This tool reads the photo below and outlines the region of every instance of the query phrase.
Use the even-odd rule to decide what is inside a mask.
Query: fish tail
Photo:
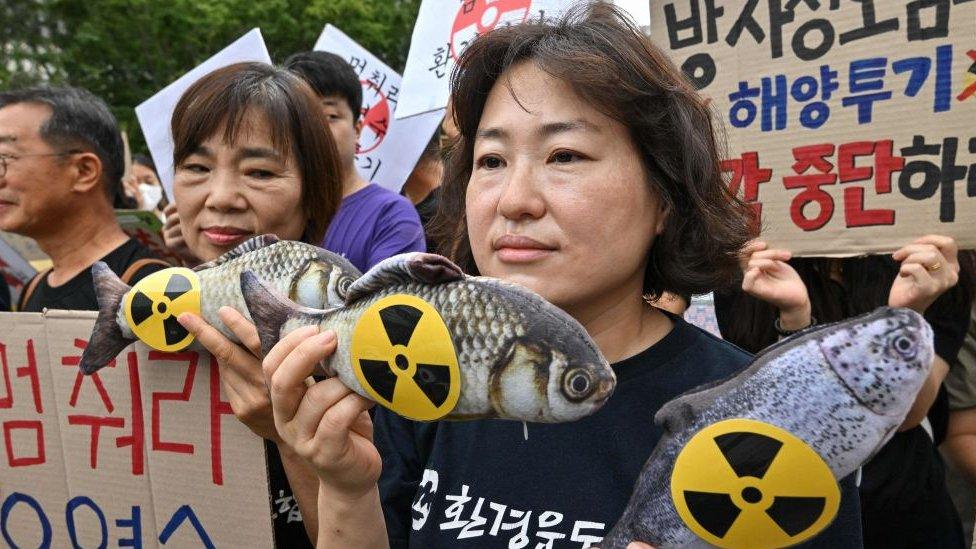
[[[285,297],[251,271],[241,273],[241,289],[245,304],[258,332],[261,344],[262,354],[267,354],[283,335],[299,327],[307,325],[317,325],[324,317],[325,312],[298,305]]]
[[[91,374],[104,367],[127,347],[136,340],[126,337],[118,323],[118,315],[123,298],[131,288],[120,279],[104,262],[98,261],[92,267],[92,273],[99,310],[92,334],[80,361],[80,367],[83,373]]]

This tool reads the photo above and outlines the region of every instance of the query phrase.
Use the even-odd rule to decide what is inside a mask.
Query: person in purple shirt
[[[308,82],[320,98],[344,168],[343,197],[339,210],[331,222],[322,245],[326,249],[343,255],[358,268],[364,272],[380,261],[396,254],[414,251],[426,251],[424,231],[417,211],[407,199],[389,190],[365,181],[354,167],[358,141],[361,128],[362,88],[359,78],[351,65],[337,55],[325,52],[312,51],[294,54],[286,60],[284,66]]]

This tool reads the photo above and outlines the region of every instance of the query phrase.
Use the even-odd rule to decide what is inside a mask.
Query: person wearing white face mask
[[[168,203],[157,175],[154,163],[150,157],[142,154],[135,154],[132,158],[132,166],[130,175],[124,181],[126,195],[135,200],[138,209],[153,212],[164,221],[163,210]]]

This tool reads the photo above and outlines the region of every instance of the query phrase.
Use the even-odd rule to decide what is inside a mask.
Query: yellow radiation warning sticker
[[[671,479],[671,494],[678,514],[690,530],[707,542],[722,548],[769,548],[790,546],[804,541],[816,535],[832,522],[839,508],[840,496],[838,484],[829,467],[815,451],[797,437],[778,427],[759,421],[744,419],[731,419],[712,424],[695,434],[677,456]]]
[[[431,421],[444,417],[456,406],[461,390],[460,371],[454,345],[447,326],[436,310],[420,297],[398,294],[381,299],[369,307],[358,320],[353,332],[350,345],[351,362],[357,379],[371,397],[383,406],[407,418],[423,421]]]
[[[127,323],[138,339],[155,349],[168,352],[175,352],[184,349],[191,344],[194,338],[177,320],[178,315],[188,312],[200,315],[200,289],[198,275],[190,269],[182,268],[168,268],[149,275],[138,282],[124,298],[123,307]]]

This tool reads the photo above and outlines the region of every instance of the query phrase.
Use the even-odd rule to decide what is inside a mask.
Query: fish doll
[[[654,417],[664,432],[640,474],[625,512],[600,545],[604,549],[625,549],[630,541],[643,541],[657,547],[704,546],[764,548],[790,546],[811,539],[829,525],[839,509],[840,494],[837,480],[852,474],[879,451],[901,425],[929,373],[934,354],[931,329],[922,316],[908,309],[882,308],[863,316],[805,331],[765,350],[744,370],[725,381],[696,389],[665,404]]]
[[[312,325],[337,332],[338,347],[324,365],[327,375],[335,375],[352,390],[408,418],[425,421],[496,418],[545,423],[572,421],[593,414],[608,400],[615,386],[615,374],[582,326],[568,314],[523,287],[492,278],[467,276],[447,259],[434,254],[411,253],[394,256],[376,265],[348,288],[344,306],[330,310],[317,310],[290,302],[255,273],[244,272],[241,284],[245,301],[256,326],[265,352],[285,335],[301,327]]]
[[[319,308],[329,308],[343,304],[349,287],[361,274],[349,261],[338,255],[309,244],[293,241],[281,241],[273,235],[262,235],[250,239],[216,259],[192,269],[173,267],[153,273],[131,287],[124,283],[102,262],[95,263],[92,268],[99,309],[92,335],[80,362],[81,371],[90,374],[105,366],[127,346],[138,339],[159,350],[174,352],[189,348],[194,337],[178,323],[177,316],[183,312],[194,312],[231,340],[237,342],[237,336],[220,322],[217,312],[222,306],[229,306],[248,316],[240,289],[240,274],[245,271],[255,272],[276,289],[302,305]]]

